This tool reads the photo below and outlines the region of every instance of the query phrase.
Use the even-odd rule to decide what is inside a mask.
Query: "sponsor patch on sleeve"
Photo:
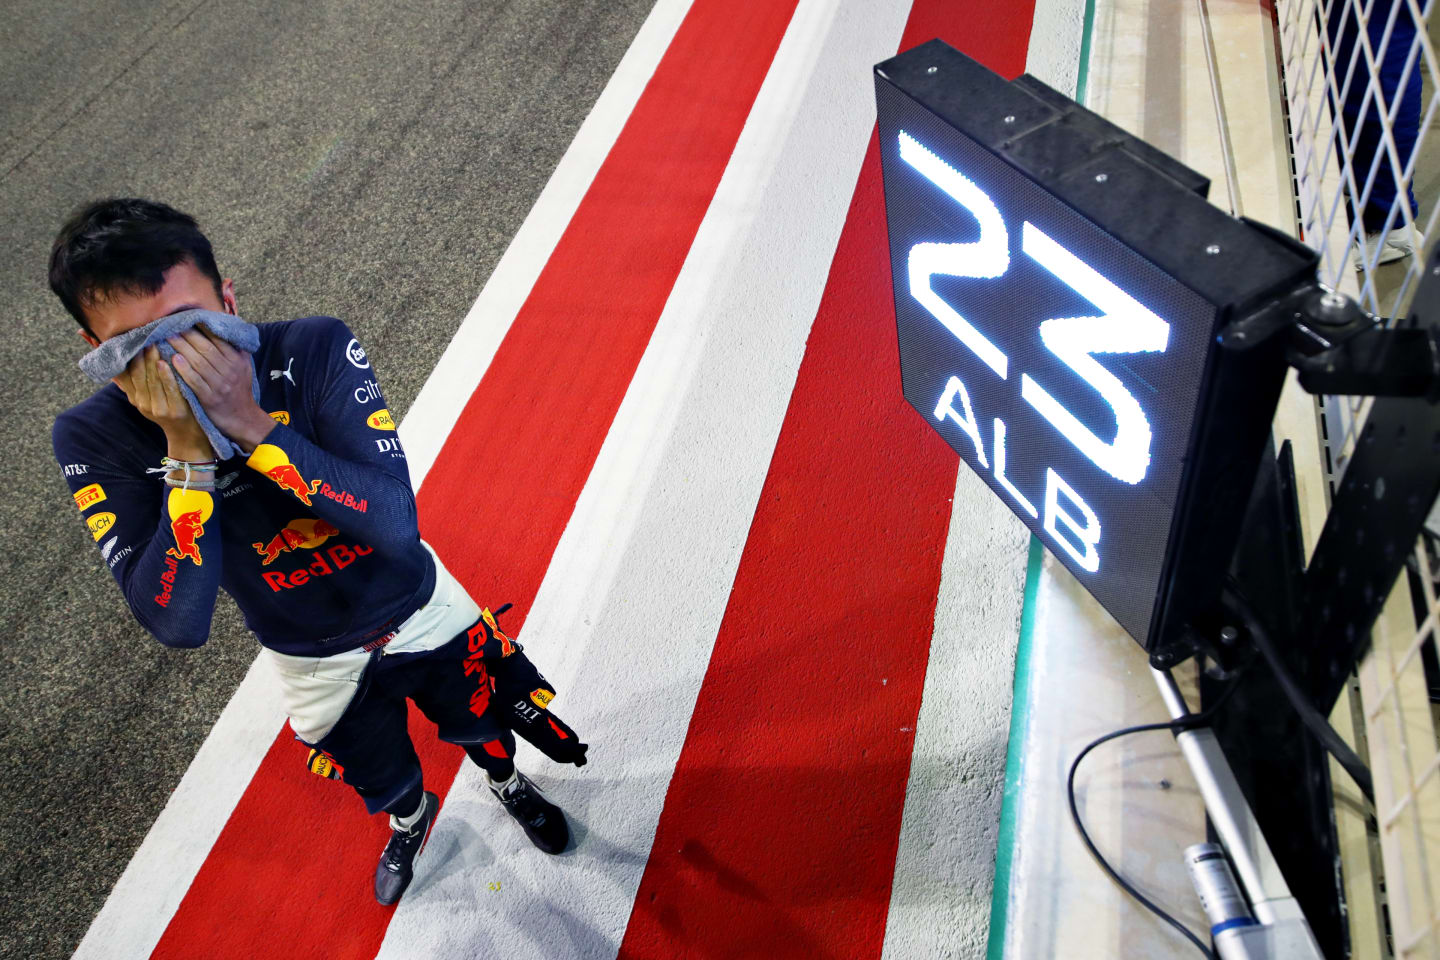
[[[171,488],[168,500],[168,512],[171,519],[171,529],[177,545],[167,550],[167,555],[177,560],[188,558],[197,566],[204,565],[198,542],[205,532],[204,523],[209,520],[213,512],[213,501],[211,495],[205,491]]]
[[[530,695],[532,701],[538,706],[543,709],[547,709],[555,696],[554,692],[543,688],[536,688]]]
[[[345,350],[345,355],[347,360],[355,367],[361,369],[368,369],[370,366],[366,352],[363,347],[359,344],[357,339],[353,338],[349,340]]]
[[[83,511],[107,499],[105,492],[99,483],[91,483],[73,494],[73,498],[78,508]]]
[[[281,489],[289,491],[307,507],[313,505],[310,497],[311,487],[291,462],[283,449],[273,444],[260,443],[246,461],[251,468],[273,480]]]
[[[394,431],[396,426],[388,409],[383,408],[369,415],[367,419],[367,425],[374,429]]]
[[[112,512],[102,512],[86,518],[86,523],[94,540],[99,541],[115,522],[117,516]]]
[[[290,414],[284,410],[270,412],[269,416],[277,422],[283,425],[289,425],[291,421]]]

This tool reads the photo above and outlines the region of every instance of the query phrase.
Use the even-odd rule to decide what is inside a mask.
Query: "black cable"
[[[1289,671],[1267,631],[1233,578],[1227,578],[1228,590],[1256,647],[1266,661],[1283,691],[1304,724],[1354,781],[1367,800],[1374,804],[1373,779],[1370,770],[1320,713]]]
[[[1211,719],[1225,703],[1243,679],[1242,672],[1214,703],[1200,713],[1165,722],[1138,725],[1117,730],[1091,741],[1076,757],[1070,766],[1067,784],[1067,794],[1072,820],[1082,840],[1099,865],[1116,884],[1148,910],[1177,930],[1210,960],[1214,960],[1214,954],[1195,934],[1174,917],[1143,895],[1114,869],[1099,851],[1088,834],[1079,815],[1075,793],[1075,776],[1081,761],[1095,748],[1111,740],[1134,733],[1163,730],[1177,732],[1208,724]]]

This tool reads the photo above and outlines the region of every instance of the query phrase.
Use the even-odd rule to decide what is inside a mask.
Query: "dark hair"
[[[165,270],[188,261],[213,281],[217,296],[222,296],[222,283],[210,243],[193,217],[164,204],[137,198],[110,198],[90,203],[76,210],[61,229],[53,244],[49,267],[49,286],[84,330],[90,331],[83,309],[118,294],[149,295],[162,289]]]

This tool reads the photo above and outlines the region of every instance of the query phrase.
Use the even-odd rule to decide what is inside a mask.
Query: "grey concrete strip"
[[[935,626],[912,757],[882,958],[970,958],[984,956],[996,857],[997,827],[1001,815],[1017,647],[1025,586],[1028,530],[971,469],[960,465],[936,609]]]
[[[63,11],[25,0],[8,5],[0,75],[0,205],[0,303],[11,326],[0,346],[0,421],[8,426],[3,475],[10,493],[0,505],[9,576],[0,581],[0,771],[1,929],[0,957],[68,957],[249,664],[256,648],[226,600],[208,646],[192,653],[163,650],[134,624],[70,503],[48,445],[53,416],[89,392],[74,363],[83,346],[44,282],[49,243],[66,212],[95,196],[127,194],[159,198],[197,215],[214,242],[223,274],[236,278],[242,316],[262,322],[323,311],[346,319],[370,349],[394,412],[402,416],[649,10],[646,0],[467,3],[440,0],[404,5],[253,0],[232,4],[73,5]]]

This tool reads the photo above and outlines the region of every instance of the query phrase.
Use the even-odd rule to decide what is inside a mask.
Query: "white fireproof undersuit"
[[[281,682],[282,699],[292,730],[304,742],[314,744],[332,730],[354,697],[371,652],[362,649],[321,657],[304,657],[289,655],[266,649]],[[429,601],[401,624],[390,641],[381,649],[384,655],[432,650],[445,644],[480,618],[480,608],[444,566],[429,544],[421,542],[434,558],[436,570],[435,588]]]

